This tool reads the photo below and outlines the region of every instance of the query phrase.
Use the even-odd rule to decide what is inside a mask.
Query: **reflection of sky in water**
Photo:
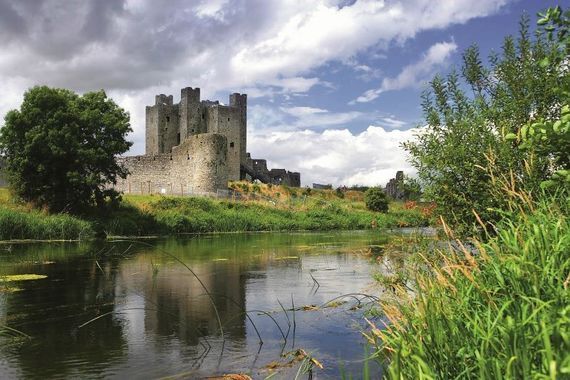
[[[371,244],[381,244],[386,240],[373,233],[346,233],[236,234],[152,241],[160,249],[152,249],[135,244],[125,256],[123,243],[110,250],[109,245],[101,247],[53,246],[52,252],[44,246],[21,247],[16,260],[12,255],[2,271],[13,273],[39,273],[48,275],[48,279],[24,284],[21,292],[0,295],[0,317],[33,337],[32,342],[3,349],[0,356],[0,378],[22,376],[148,378],[182,374],[189,378],[232,372],[253,372],[255,378],[269,375],[264,366],[280,358],[281,353],[303,347],[326,366],[318,377],[337,377],[342,361],[347,372],[358,377],[364,355],[364,341],[357,326],[364,328],[361,311],[348,310],[357,301],[349,297],[343,306],[312,311],[287,312],[292,323],[294,313],[296,322],[295,334],[278,302],[290,310],[293,298],[295,306],[320,305],[342,294],[349,293],[371,292],[370,260],[352,252],[365,250]],[[202,286],[186,268],[162,250],[178,257],[191,267],[213,296],[224,328],[225,343],[221,339],[214,310]],[[243,313],[244,308],[248,311],[264,342],[260,351],[258,335]],[[286,346],[280,332],[271,318],[254,310],[267,311],[279,324],[287,338]],[[91,319],[104,315],[78,331],[76,327]],[[287,378],[297,367],[281,373],[277,378]],[[54,264],[41,264],[52,259]]]

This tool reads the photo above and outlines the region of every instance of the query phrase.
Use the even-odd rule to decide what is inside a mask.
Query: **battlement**
[[[197,88],[188,87],[181,89],[181,102],[195,102],[199,103],[200,101],[200,88]]]
[[[164,94],[160,94],[155,96],[155,105],[173,105],[173,96],[171,95],[168,96]]]
[[[245,108],[247,105],[247,94],[233,93],[232,93],[229,98],[230,103],[229,103],[231,107]]]

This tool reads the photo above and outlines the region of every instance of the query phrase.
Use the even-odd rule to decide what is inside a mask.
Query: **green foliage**
[[[407,303],[399,299],[398,312],[389,315],[393,325],[385,331],[376,330],[378,349],[389,365],[386,374],[389,379],[452,379],[465,378],[498,379],[570,378],[570,294],[568,290],[570,267],[570,227],[568,223],[569,211],[562,201],[546,200],[527,213],[507,214],[498,227],[499,233],[487,242],[475,242],[476,252],[462,247],[436,249],[435,253],[423,252],[422,267],[414,269],[408,278],[415,278],[416,296]],[[383,310],[395,310],[387,306]]]
[[[129,115],[101,91],[89,93],[79,96],[68,90],[44,87],[31,88],[24,95],[24,100],[19,110],[12,110],[5,116],[5,124],[0,133],[0,149],[6,160],[6,172],[11,187],[17,196],[40,207],[46,207],[53,211],[79,211],[90,205],[102,205],[107,197],[115,198],[118,194],[114,190],[106,188],[106,184],[115,183],[118,177],[125,178],[126,170],[117,163],[115,156],[126,152],[131,144],[125,140],[126,134],[131,131],[129,124]]]
[[[404,180],[398,184],[399,188],[403,195],[403,200],[407,200],[416,201],[420,200],[422,193],[422,189],[419,180],[408,176],[404,176]]]
[[[544,26],[548,41],[556,47],[539,63],[543,67],[566,75],[558,75],[559,82],[553,90],[560,96],[561,102],[552,105],[559,116],[552,119],[541,117],[531,121],[521,128],[519,135],[510,135],[511,139],[519,141],[523,149],[533,151],[542,156],[550,158],[552,176],[541,184],[544,188],[551,188],[555,186],[563,186],[570,187],[570,76],[568,72],[570,45],[570,11],[563,12],[559,7],[548,9],[541,17],[537,24]]]
[[[381,188],[377,187],[373,187],[368,189],[365,193],[364,199],[367,209],[372,211],[381,212],[385,213],[388,212],[388,199],[385,193]]]
[[[560,117],[560,108],[556,106],[568,100],[558,89],[561,82],[567,82],[569,72],[548,58],[560,51],[558,43],[548,38],[543,27],[534,39],[529,36],[529,21],[523,17],[518,38],[506,37],[500,53],[491,55],[488,68],[483,65],[477,46],[472,46],[464,52],[461,73],[451,72],[445,79],[437,75],[430,84],[430,89],[423,94],[423,108],[427,125],[415,140],[404,144],[425,188],[426,197],[437,203],[439,212],[451,226],[472,226],[477,222],[472,210],[476,210],[484,221],[492,224],[501,217],[496,210],[506,207],[504,197],[498,196],[497,184],[502,183],[504,179],[510,179],[514,186],[532,193],[538,190],[541,182],[550,179],[556,149],[546,146],[544,150],[530,149],[521,149],[521,142],[516,139],[526,125],[534,120],[547,120],[555,123]],[[470,96],[463,90],[466,86],[471,88]]]
[[[72,216],[63,214],[59,215],[44,215],[36,211],[30,212],[0,208],[0,240],[17,240],[24,239],[47,240],[72,240],[85,239],[93,237],[94,231],[90,223]]]

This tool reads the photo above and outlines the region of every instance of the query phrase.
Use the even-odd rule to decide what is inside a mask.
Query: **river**
[[[379,319],[370,314],[373,299],[365,296],[382,294],[370,275],[377,270],[374,259],[364,254],[371,246],[378,247],[388,242],[388,237],[376,231],[357,232],[225,234],[93,243],[57,243],[6,245],[0,246],[0,275],[33,274],[47,276],[38,280],[0,282],[0,324],[18,331],[4,330],[0,338],[0,378],[122,378],[153,379],[171,376],[175,378],[201,378],[228,373],[248,373],[255,379],[289,379],[297,376],[301,364],[308,365],[311,356],[324,366],[320,370],[313,361],[313,379],[349,377],[360,378],[366,365],[373,378],[380,377],[381,369],[375,361],[365,362],[367,347],[362,333],[367,327],[363,316]],[[310,356],[304,360],[294,360],[300,348]],[[356,295],[334,299],[352,292]]]

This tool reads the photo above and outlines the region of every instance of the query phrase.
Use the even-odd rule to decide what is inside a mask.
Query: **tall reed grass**
[[[0,240],[13,240],[24,239],[47,240],[78,240],[84,238],[89,238],[93,236],[94,232],[90,223],[86,221],[66,214],[50,215],[45,215],[36,211],[30,211],[28,212],[19,210],[0,208]]]
[[[448,231],[450,242],[446,248],[436,248],[429,254],[419,252],[424,270],[415,272],[415,296],[395,302],[383,303],[383,309],[389,321],[385,326],[375,326],[368,338],[376,344],[378,357],[387,365],[385,376],[392,379],[552,379],[570,378],[570,231],[568,221],[568,197],[558,197],[533,204],[528,197],[525,207],[515,207],[513,212],[506,213],[503,220],[495,229],[496,234],[485,241],[475,239],[470,246],[458,240]]]

